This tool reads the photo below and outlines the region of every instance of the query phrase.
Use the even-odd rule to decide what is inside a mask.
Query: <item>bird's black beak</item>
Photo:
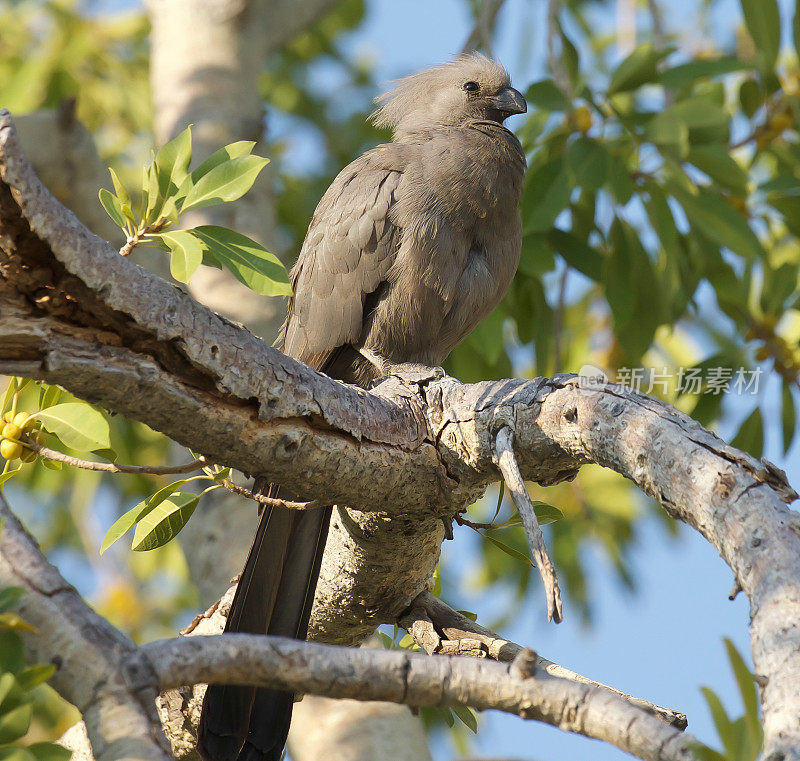
[[[521,114],[527,112],[527,104],[524,97],[519,91],[512,87],[508,86],[499,91],[491,100],[493,108],[507,115]]]

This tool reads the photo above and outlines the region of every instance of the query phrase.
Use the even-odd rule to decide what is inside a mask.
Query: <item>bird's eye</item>
[[[463,85],[463,89],[467,92],[471,93],[478,92],[480,88],[478,83],[474,81],[468,81]]]

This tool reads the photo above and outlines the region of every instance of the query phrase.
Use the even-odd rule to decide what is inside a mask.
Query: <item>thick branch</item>
[[[530,676],[522,669],[483,659],[463,659],[444,656],[431,657],[400,651],[343,648],[254,635],[225,635],[162,640],[144,645],[127,662],[128,682],[136,689],[156,687],[161,690],[201,681],[241,684],[253,684],[332,697],[395,702],[418,706],[467,705],[482,709],[494,708],[609,742],[647,761],[688,761],[693,758],[688,746],[694,739],[605,691],[537,672]]]

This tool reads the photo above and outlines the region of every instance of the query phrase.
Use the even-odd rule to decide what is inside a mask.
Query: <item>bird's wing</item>
[[[298,259],[290,275],[295,296],[290,300],[287,318],[282,330],[283,348],[286,353],[318,369],[323,369],[337,348],[348,343],[357,343],[362,331],[364,299],[379,287],[396,255],[401,234],[389,214],[400,196],[404,165],[403,154],[395,146],[385,145],[368,152],[347,167],[339,174],[321,200],[314,214]]]

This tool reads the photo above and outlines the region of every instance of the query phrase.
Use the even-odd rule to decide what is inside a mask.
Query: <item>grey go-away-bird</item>
[[[394,89],[379,97],[374,123],[393,129],[393,141],[365,152],[338,175],[318,205],[291,276],[294,293],[281,334],[285,353],[333,377],[364,386],[399,364],[438,365],[497,304],[508,289],[519,260],[521,244],[520,197],[526,161],[518,139],[502,124],[509,115],[526,112],[526,103],[501,65],[482,55],[470,54],[398,81]],[[296,511],[275,507],[264,510],[232,604],[225,631],[259,633],[305,639],[332,508]],[[241,686],[211,685],[206,694],[197,743],[202,756],[210,761],[279,761],[291,721],[292,693]],[[282,494],[302,496],[302,485],[282,485]]]

